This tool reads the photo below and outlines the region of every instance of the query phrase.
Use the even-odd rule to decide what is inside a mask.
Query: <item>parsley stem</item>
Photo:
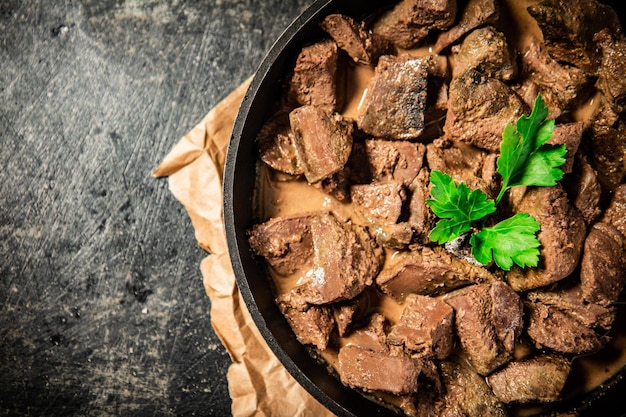
[[[496,199],[496,206],[499,204],[504,195],[508,188],[509,187],[502,187]]]

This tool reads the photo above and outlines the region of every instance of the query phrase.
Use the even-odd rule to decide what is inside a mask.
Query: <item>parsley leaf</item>
[[[546,120],[548,109],[540,94],[536,98],[530,116],[521,116],[514,125],[510,124],[505,127],[500,148],[501,154],[497,161],[497,170],[503,178],[502,187],[496,200],[496,204],[500,202],[506,191],[512,187],[520,185],[535,186],[552,186],[563,177],[563,172],[559,167],[565,163],[564,157],[567,151],[565,145],[554,146],[544,145],[550,138],[554,129],[554,120]]]
[[[538,266],[540,243],[535,235],[540,229],[540,223],[528,213],[519,213],[490,227],[484,227],[479,230],[471,224],[495,212],[498,204],[508,189],[518,185],[535,186],[554,186],[563,176],[563,171],[559,168],[565,163],[566,145],[551,146],[545,143],[551,138],[555,124],[554,120],[547,120],[548,110],[541,96],[537,96],[530,116],[520,116],[515,125],[509,124],[504,129],[497,165],[497,171],[502,177],[502,187],[495,201],[479,190],[471,190],[462,182],[457,186],[449,175],[435,170],[431,172],[431,199],[425,201],[440,219],[430,233],[428,238],[440,244],[448,242],[471,230],[470,244],[474,258],[485,266],[493,260],[501,269],[509,271],[514,263],[521,267]]]
[[[471,236],[470,241],[474,258],[484,265],[488,264],[493,259],[501,269],[508,271],[514,263],[521,267],[538,265],[540,243],[535,235],[540,230],[540,225],[535,218],[526,213],[519,213],[491,227],[484,228]]]
[[[431,193],[432,199],[425,201],[440,219],[429,235],[430,239],[442,244],[455,239],[471,229],[472,222],[480,219],[496,211],[494,200],[488,199],[486,194],[480,190],[471,191],[466,184],[462,182],[456,185],[450,175],[438,171],[432,170],[430,180],[432,184]]]

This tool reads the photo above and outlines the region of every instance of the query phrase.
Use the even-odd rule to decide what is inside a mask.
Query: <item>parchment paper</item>
[[[230,395],[232,399],[232,413],[234,417],[255,416],[334,416],[309,394],[286,370],[270,350],[255,325],[242,299],[230,264],[223,224],[222,201],[222,185],[224,162],[232,128],[239,106],[249,84],[250,78],[206,114],[204,119],[177,143],[152,174],[157,177],[167,176],[170,190],[186,209],[191,219],[198,244],[210,254],[200,264],[205,290],[211,301],[211,323],[233,362],[227,374]]]

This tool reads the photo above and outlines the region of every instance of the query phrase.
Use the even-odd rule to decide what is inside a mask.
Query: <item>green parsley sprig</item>
[[[540,230],[540,223],[528,213],[519,213],[490,227],[477,228],[477,223],[484,223],[483,219],[496,211],[496,207],[509,189],[515,186],[554,186],[563,176],[563,172],[560,168],[565,162],[566,146],[562,145],[552,146],[545,143],[551,138],[555,124],[554,120],[547,120],[548,110],[541,96],[537,95],[530,116],[521,116],[514,124],[508,124],[503,131],[503,139],[500,146],[500,155],[497,160],[497,171],[502,177],[502,186],[495,201],[491,199],[481,190],[471,190],[463,181],[457,185],[449,175],[436,170],[431,171],[431,198],[426,201],[435,215],[440,219],[428,236],[431,240],[441,244],[454,240],[463,234],[471,231],[470,243],[473,257],[485,266],[493,260],[502,269],[508,271],[514,263],[522,267],[538,265],[540,244],[535,234]]]

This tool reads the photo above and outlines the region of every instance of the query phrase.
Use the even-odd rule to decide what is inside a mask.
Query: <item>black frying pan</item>
[[[282,93],[284,75],[288,72],[301,46],[325,35],[317,24],[329,13],[340,12],[358,19],[366,18],[380,8],[381,2],[377,0],[318,0],[291,24],[273,46],[259,67],[245,96],[235,122],[226,160],[224,184],[224,217],[229,251],[237,282],[247,307],[262,335],[278,359],[303,387],[332,412],[340,416],[397,416],[392,411],[365,398],[355,391],[344,386],[322,366],[308,354],[304,346],[299,343],[274,301],[274,296],[263,267],[252,255],[245,232],[254,224],[253,200],[256,172],[257,151],[255,140],[258,131],[275,110]],[[579,414],[608,415],[608,410],[615,410],[612,400],[626,389],[625,372],[621,371],[599,388],[584,396],[571,399],[559,405],[559,411],[574,410]],[[619,9],[615,0],[613,6]]]

